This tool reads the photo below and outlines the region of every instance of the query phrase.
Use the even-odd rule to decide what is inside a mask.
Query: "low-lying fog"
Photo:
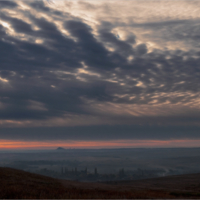
[[[10,167],[41,174],[57,178],[84,181],[103,181],[126,180],[142,179],[156,177],[179,174],[196,173],[200,172],[200,148],[146,148],[148,149],[140,148],[136,148],[132,149],[89,149],[75,149],[43,151],[6,152],[0,152],[0,166]]]

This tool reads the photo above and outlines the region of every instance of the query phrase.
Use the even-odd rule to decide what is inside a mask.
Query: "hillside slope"
[[[74,181],[60,180],[14,169],[8,168],[0,168],[0,199],[69,199],[121,199],[125,198],[129,199],[148,198],[182,198],[195,198],[200,199],[200,174],[183,175],[136,181],[113,182],[105,183],[83,183]]]

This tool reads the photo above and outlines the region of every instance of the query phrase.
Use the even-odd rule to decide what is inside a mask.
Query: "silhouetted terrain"
[[[23,171],[15,169],[7,168],[0,168],[0,198],[3,199],[31,199],[29,198],[36,199],[66,199],[70,198],[81,199],[112,199],[120,199],[127,198],[131,199],[146,198],[192,198],[200,198],[200,174],[180,175],[158,178],[142,180],[128,181],[120,181],[101,183],[85,183],[73,181],[61,180],[52,178]]]

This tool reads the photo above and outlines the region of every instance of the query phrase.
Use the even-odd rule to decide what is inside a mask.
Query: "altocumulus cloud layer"
[[[200,109],[200,23],[199,1],[149,0],[106,1],[102,0],[90,1],[70,1],[66,0],[42,1],[30,0],[18,1],[0,1],[0,122],[1,130],[0,137],[4,139],[8,138],[69,139],[95,139],[164,138],[194,138],[199,137]]]

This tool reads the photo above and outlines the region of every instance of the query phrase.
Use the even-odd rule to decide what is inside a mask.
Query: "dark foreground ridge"
[[[0,199],[125,199],[137,199],[141,198],[145,199],[155,199],[170,198],[174,199],[177,198],[184,199],[193,198],[200,199],[200,174],[181,175],[166,177],[151,179],[132,181],[106,182],[108,183],[86,183],[73,181],[61,180],[48,177],[18,170],[9,168],[0,168]]]

